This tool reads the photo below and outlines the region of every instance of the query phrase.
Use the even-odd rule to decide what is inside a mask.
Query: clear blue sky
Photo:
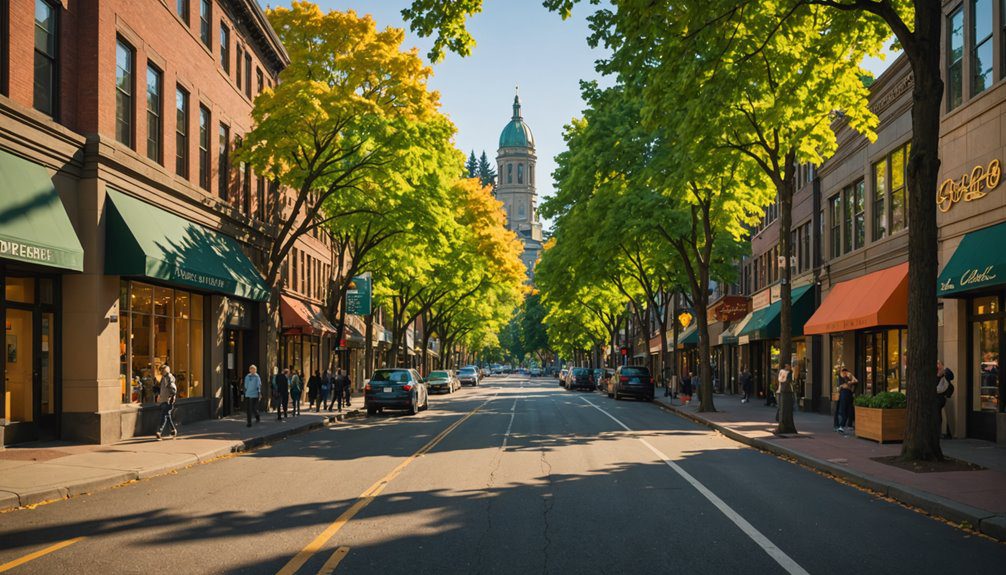
[[[469,30],[478,42],[471,55],[463,59],[451,53],[440,63],[435,65],[431,87],[440,92],[444,112],[458,125],[457,146],[466,153],[474,149],[477,156],[485,149],[494,167],[499,135],[511,116],[514,87],[519,85],[523,115],[536,139],[538,196],[552,195],[551,173],[555,168],[554,157],[563,150],[562,129],[573,117],[581,115],[583,105],[579,90],[579,80],[595,78],[594,61],[604,54],[600,51],[591,51],[586,42],[588,31],[586,19],[591,7],[585,6],[574,9],[573,18],[564,21],[541,6],[541,0],[486,0],[484,11],[469,20]],[[323,9],[352,10],[372,15],[380,27],[392,26],[406,29],[405,47],[418,47],[424,58],[431,44],[430,39],[421,39],[409,32],[399,13],[411,0],[316,0]]]

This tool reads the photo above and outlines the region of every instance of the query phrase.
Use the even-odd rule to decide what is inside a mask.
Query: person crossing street
[[[257,423],[260,422],[259,405],[259,400],[261,393],[262,382],[255,365],[250,365],[248,373],[244,378],[244,388],[245,406],[247,421],[247,427],[251,427],[253,414]]]

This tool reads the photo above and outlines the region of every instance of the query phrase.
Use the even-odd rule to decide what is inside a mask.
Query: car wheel
[[[424,402],[422,409],[424,411],[428,410],[429,408],[428,400],[428,396],[427,396],[425,401]]]
[[[607,396],[610,398],[614,397],[613,396],[613,394],[609,392],[608,394],[607,392]]]
[[[616,390],[614,393],[614,398],[616,401],[621,400],[621,396]]]
[[[377,413],[377,409],[373,407],[368,406],[366,409],[368,416],[373,416]]]
[[[412,416],[413,416],[417,415],[418,411],[418,409],[417,404],[418,400],[411,402],[409,407],[408,410],[408,414]]]

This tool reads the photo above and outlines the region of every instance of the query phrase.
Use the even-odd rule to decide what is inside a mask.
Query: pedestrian
[[[352,381],[349,379],[348,374],[344,373],[342,375],[343,380],[342,391],[344,395],[345,406],[347,407],[351,406],[352,386]]]
[[[777,387],[775,391],[775,397],[779,397],[785,390],[790,389],[792,371],[789,363],[785,363],[778,372],[777,377]],[[777,400],[775,403],[777,409],[775,417],[776,422],[778,422],[780,418],[780,407]]]
[[[840,433],[845,433],[848,429],[852,429],[850,417],[850,413],[853,412],[854,390],[858,380],[853,376],[848,368],[843,367],[840,372],[837,382],[837,386],[839,391],[839,398],[836,410],[835,423],[836,431]]]
[[[320,381],[307,380],[307,388],[309,403],[309,410],[314,407],[315,403],[318,399],[320,391]]]
[[[291,369],[286,369],[276,377],[276,388],[275,395],[277,399],[277,422],[288,416],[288,406],[291,377]],[[293,377],[297,377],[294,373]]]
[[[262,385],[261,379],[258,373],[256,365],[249,365],[248,373],[244,378],[244,388],[245,406],[247,422],[247,427],[251,427],[253,414],[257,423],[260,422],[260,416],[258,408]]]
[[[177,437],[177,428],[173,420],[172,412],[174,408],[177,396],[177,388],[175,376],[170,372],[170,367],[166,364],[161,366],[162,376],[160,382],[158,396],[158,400],[160,404],[161,414],[160,424],[156,432],[156,436],[157,440],[161,440],[166,426],[170,424],[171,428],[171,438]]]
[[[330,369],[326,369],[321,376],[323,386],[327,380],[329,389],[328,400],[328,404],[327,409],[331,412],[335,410],[335,406],[337,402],[338,387],[336,377]]]
[[[691,402],[692,388],[692,373],[688,372],[686,376],[682,379],[680,392],[683,405],[687,405]]]
[[[937,360],[937,414],[938,428],[940,435],[948,439],[952,438],[948,420],[947,431],[945,435],[943,432],[943,411],[947,403],[947,399],[953,395],[954,391],[954,386],[952,382],[954,379],[954,373],[950,368],[945,366],[941,360]],[[984,361],[981,369],[986,370]]]
[[[692,376],[691,385],[692,395],[696,396],[699,402],[701,403],[704,392],[703,385],[701,377],[700,372],[695,372]]]
[[[338,397],[338,407],[341,412],[346,399],[346,391],[351,385],[348,376],[340,369],[338,369],[335,378],[335,384],[336,394]]]
[[[319,392],[316,408],[316,412],[320,412],[327,402],[330,390],[330,381],[322,378],[317,370],[309,378],[309,386],[313,385],[318,388]]]
[[[742,397],[742,403],[746,403],[750,400],[752,392],[752,376],[749,370],[745,368],[742,371],[740,375],[740,382],[743,394]]]
[[[303,387],[299,378],[294,378],[290,383],[290,395],[292,411],[294,418],[300,414],[300,405],[303,392]]]

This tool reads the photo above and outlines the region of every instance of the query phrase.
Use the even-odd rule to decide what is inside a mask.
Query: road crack
[[[552,468],[546,457],[547,450],[542,447],[540,462],[541,469],[545,476],[547,483],[547,492],[543,494],[543,538],[544,542],[543,553],[542,574],[548,573],[549,555],[551,543],[549,519],[554,503],[554,485],[552,479]]]

